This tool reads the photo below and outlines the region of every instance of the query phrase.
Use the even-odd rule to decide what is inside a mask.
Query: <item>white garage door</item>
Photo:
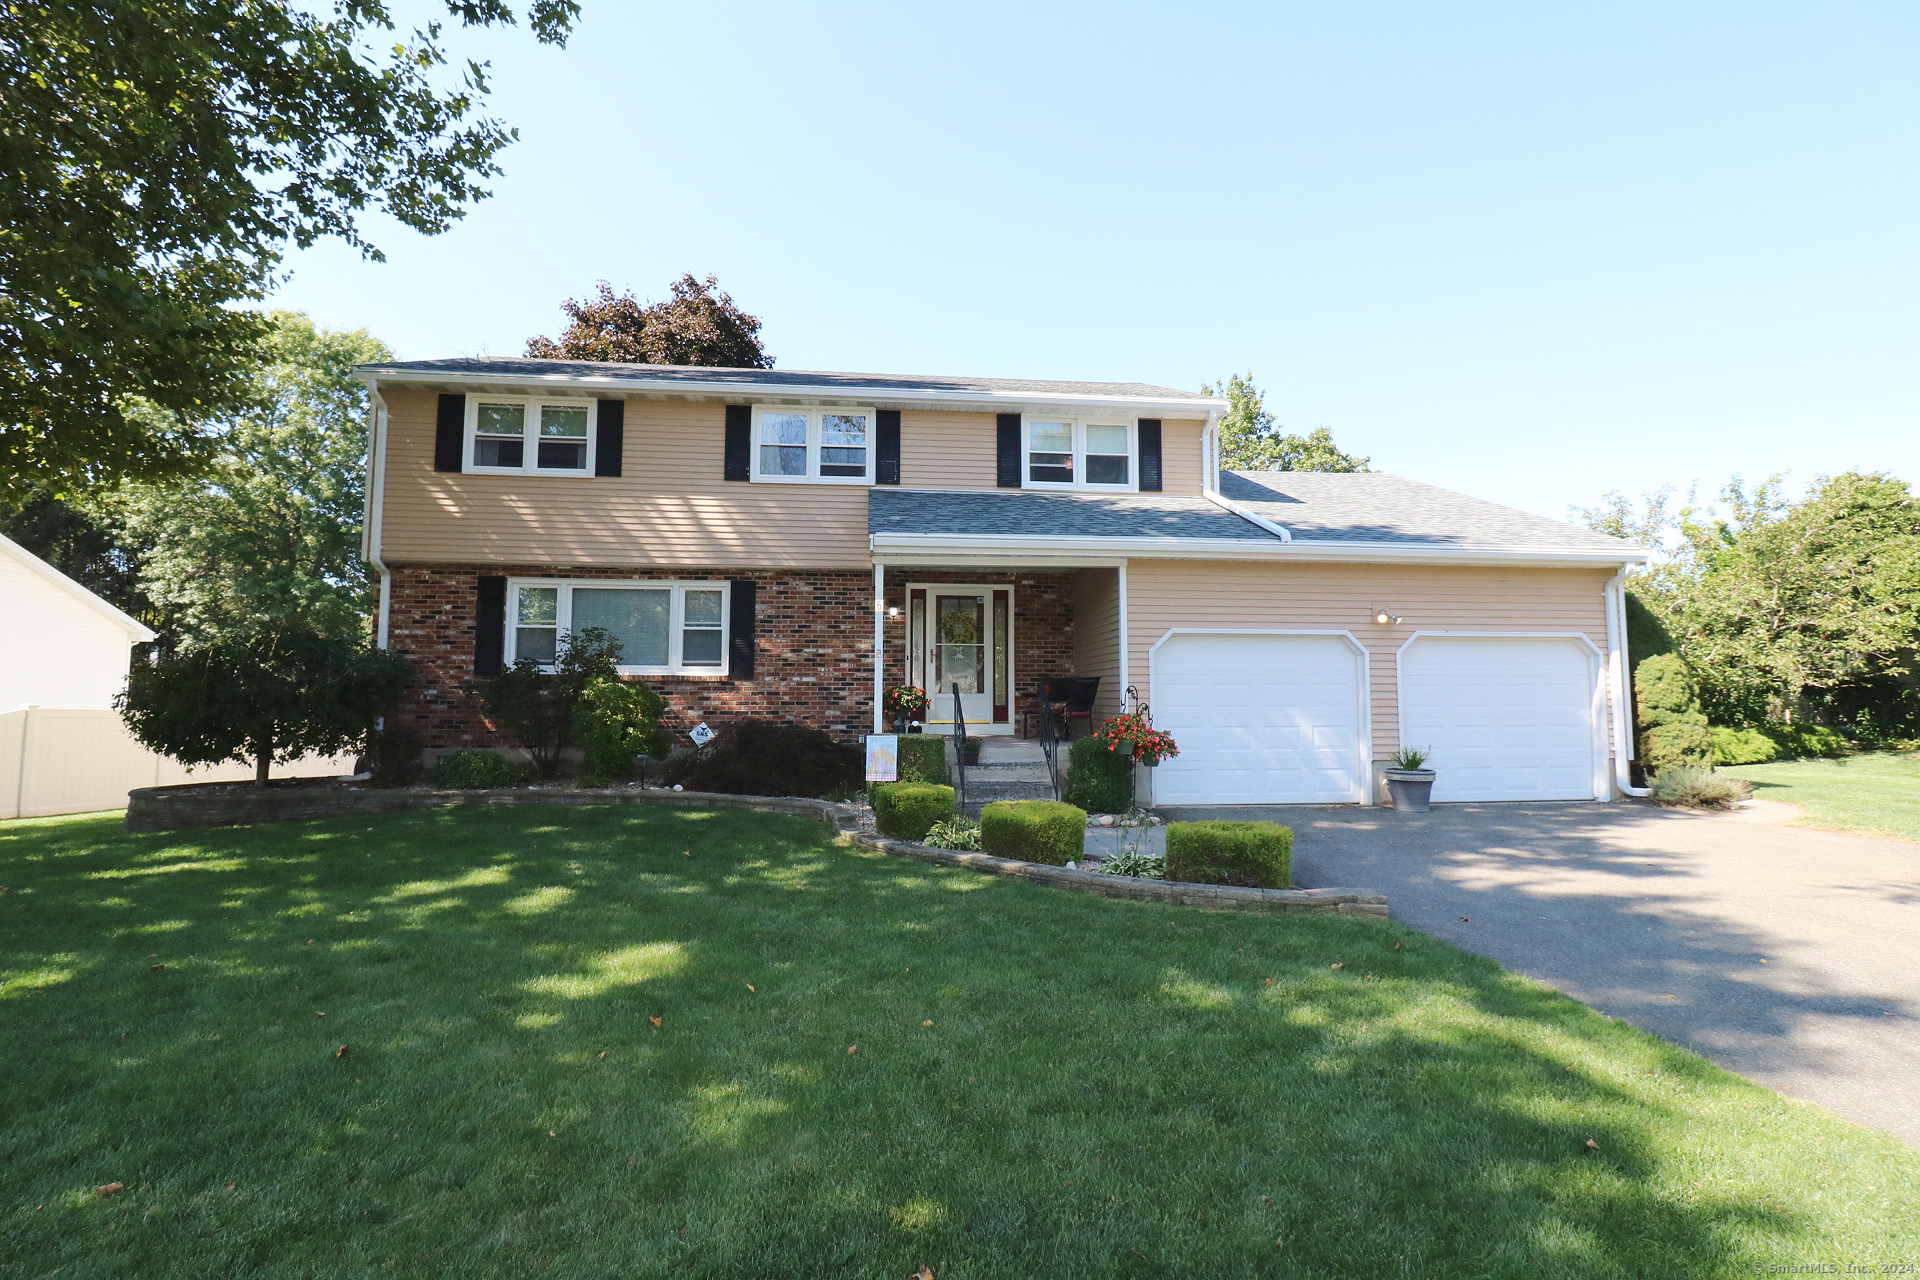
[[[1568,638],[1419,637],[1400,653],[1401,743],[1408,746],[1432,748],[1430,767],[1437,771],[1433,801],[1492,801],[1594,798],[1594,659],[1585,647]]]
[[[1347,640],[1335,636],[1202,634],[1172,634],[1155,649],[1152,668],[1152,709],[1155,726],[1172,734],[1182,753],[1157,768],[1153,796],[1156,804],[1241,804],[1358,802],[1362,799],[1360,686],[1361,657]]]

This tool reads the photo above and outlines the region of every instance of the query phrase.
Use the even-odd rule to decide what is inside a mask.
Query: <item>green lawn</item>
[[[1725,768],[1723,772],[1752,782],[1756,798],[1788,802],[1806,810],[1801,824],[1920,841],[1920,753],[1875,752],[1834,760],[1802,760]]]
[[[939,1279],[1125,1276],[1584,1277],[1751,1276],[1756,1265],[1920,1260],[1920,1154],[1767,1090],[1421,934],[1379,920],[1226,914],[1091,898],[859,852],[797,818],[605,808],[436,812],[171,836],[124,836],[114,815],[0,824],[1,1273],[11,1277],[904,1277],[923,1264]]]

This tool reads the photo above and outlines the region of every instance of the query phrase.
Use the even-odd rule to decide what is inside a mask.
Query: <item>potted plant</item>
[[[917,733],[921,731],[921,718],[930,703],[925,691],[917,686],[903,685],[889,690],[883,697],[883,709],[886,717],[893,725],[896,732]]]
[[[1435,771],[1424,767],[1431,754],[1431,748],[1403,748],[1392,759],[1385,773],[1393,807],[1397,810],[1418,813],[1428,812]]]

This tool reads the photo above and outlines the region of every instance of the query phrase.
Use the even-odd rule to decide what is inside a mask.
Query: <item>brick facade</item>
[[[579,579],[750,579],[757,583],[755,675],[747,680],[699,676],[650,676],[645,679],[668,701],[667,725],[679,735],[699,722],[746,717],[792,719],[850,739],[869,731],[872,723],[871,575],[868,571],[664,570],[537,565],[403,564],[391,566],[388,644],[414,659],[417,671],[394,720],[419,733],[430,749],[505,745],[463,689],[472,682],[478,578],[484,575]],[[886,636],[887,685],[904,681],[906,582],[1012,583],[1014,588],[1014,674],[1019,706],[1029,705],[1035,678],[1072,673],[1072,581],[1070,573],[976,573],[895,569],[888,572],[887,603],[902,606],[902,620],[889,620]]]

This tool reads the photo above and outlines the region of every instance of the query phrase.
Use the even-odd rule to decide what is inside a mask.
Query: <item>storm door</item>
[[[1011,686],[1011,588],[933,585],[910,587],[911,657],[917,680],[930,696],[927,724],[950,726],[953,720],[953,689],[959,687],[960,708],[970,728],[1010,727],[1008,692]]]

